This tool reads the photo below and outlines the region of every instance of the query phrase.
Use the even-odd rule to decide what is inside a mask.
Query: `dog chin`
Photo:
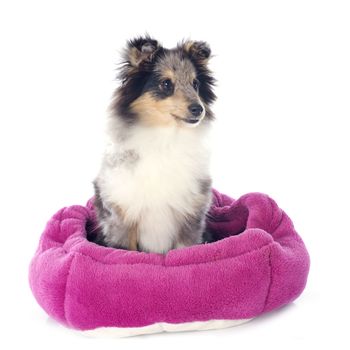
[[[204,112],[203,115],[198,118],[188,117],[182,118],[175,115],[172,115],[175,119],[181,123],[181,125],[191,128],[193,128],[199,125],[203,119],[204,117]]]

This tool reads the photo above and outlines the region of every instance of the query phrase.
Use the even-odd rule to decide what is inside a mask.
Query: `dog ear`
[[[190,58],[201,64],[206,64],[211,56],[211,50],[209,46],[206,42],[202,41],[186,41],[183,45],[183,47],[184,51],[188,54]]]
[[[144,37],[139,37],[128,41],[126,50],[125,54],[127,62],[133,67],[138,68],[141,64],[146,63],[151,63],[155,53],[159,49],[159,45],[157,41],[153,39],[148,36]]]

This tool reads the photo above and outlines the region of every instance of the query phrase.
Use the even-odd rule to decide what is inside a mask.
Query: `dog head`
[[[208,67],[211,51],[207,43],[199,41],[186,41],[179,44],[176,48],[170,49],[163,48],[156,40],[149,37],[135,39],[128,42],[125,52],[125,60],[120,70],[121,85],[116,94],[116,98],[113,107],[118,115],[127,122],[131,123],[139,121],[149,126],[165,126],[169,125],[188,126],[196,126],[204,119],[209,120],[214,117],[209,107],[216,97],[213,91],[214,80]]]

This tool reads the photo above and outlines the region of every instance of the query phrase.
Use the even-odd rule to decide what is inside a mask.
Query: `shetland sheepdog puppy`
[[[209,171],[209,150],[207,144],[207,136],[213,116],[210,106],[216,97],[213,91],[214,79],[208,67],[211,51],[207,43],[200,41],[186,41],[171,49],[164,48],[155,40],[147,36],[128,41],[124,56],[124,60],[120,68],[120,86],[116,91],[110,107],[107,125],[107,144],[99,173],[94,182],[95,194],[94,203],[97,215],[97,221],[100,231],[95,241],[106,246],[148,252],[165,253],[169,250],[201,243],[205,225],[206,215],[211,202],[211,179]]]

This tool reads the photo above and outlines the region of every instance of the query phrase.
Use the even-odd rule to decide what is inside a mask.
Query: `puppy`
[[[201,243],[205,225],[206,214],[211,202],[211,180],[209,172],[209,151],[207,145],[207,134],[214,115],[209,107],[216,98],[213,91],[214,79],[208,67],[211,51],[207,43],[195,41],[183,42],[173,49],[166,49],[155,40],[148,37],[134,39],[128,42],[123,63],[120,69],[121,86],[116,90],[110,109],[107,126],[107,136],[108,142],[99,173],[94,182],[95,194],[95,206],[100,233],[96,240],[103,245],[146,252],[165,253],[169,250]]]

